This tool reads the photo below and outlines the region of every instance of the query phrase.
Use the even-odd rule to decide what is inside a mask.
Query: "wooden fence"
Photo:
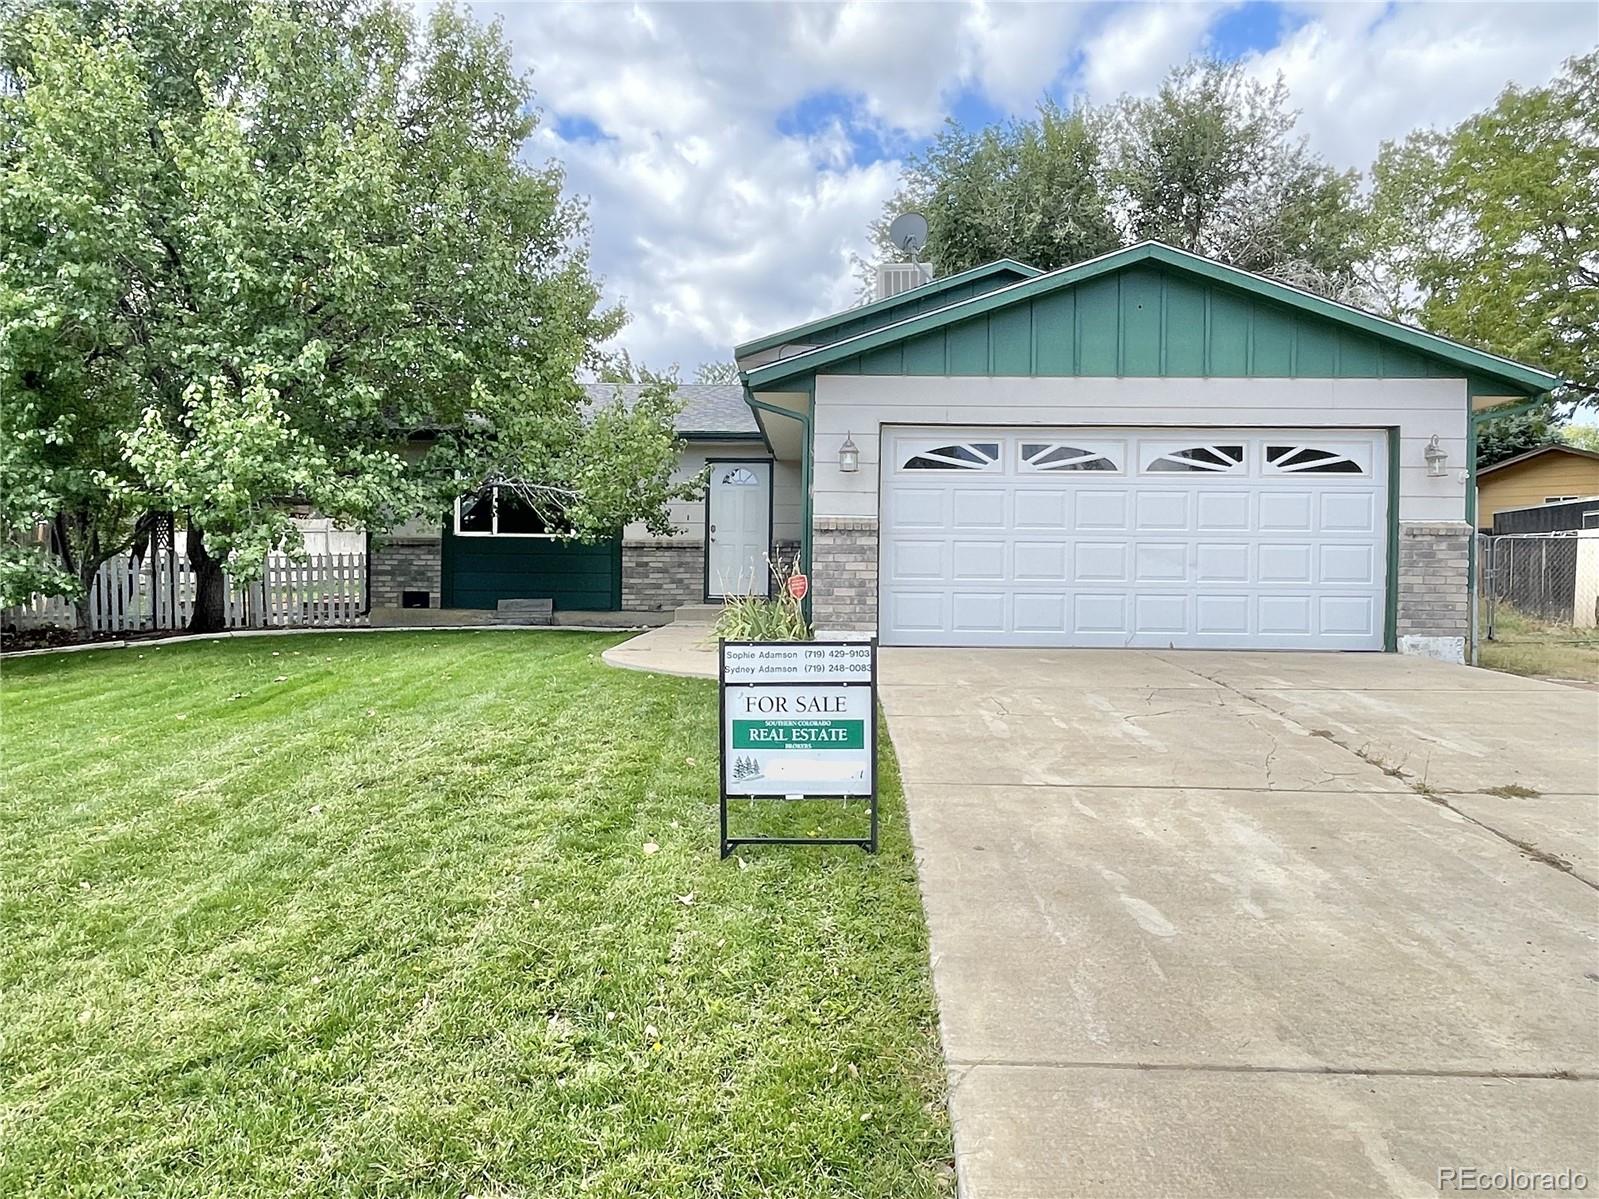
[[[296,560],[278,556],[269,559],[261,579],[239,583],[225,576],[224,625],[228,629],[302,626],[325,627],[360,625],[367,621],[366,556],[361,554],[327,554]],[[170,630],[185,628],[194,612],[196,576],[187,557],[159,553],[137,562],[125,554],[103,564],[89,591],[88,606],[91,629],[95,633]],[[35,596],[29,603],[0,612],[0,624],[25,628],[51,624],[71,626],[75,620],[72,603],[61,597]]]

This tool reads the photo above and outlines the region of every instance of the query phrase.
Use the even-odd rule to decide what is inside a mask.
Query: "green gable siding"
[[[1178,377],[1465,378],[1471,396],[1535,397],[1560,384],[1559,376],[1156,242],[1145,242],[1059,270],[1005,283],[1006,272],[1026,276],[1031,269],[1006,260],[892,301],[814,323],[830,339],[846,327],[865,331],[746,370],[744,377],[752,391],[813,386],[816,374],[901,374]],[[782,341],[788,335],[775,335],[739,350]],[[889,352],[892,347],[911,345],[913,352]],[[954,298],[969,288],[973,294],[963,301]]]
[[[864,374],[1143,377],[1460,377],[1460,369],[1346,327],[1237,290],[1142,264],[946,325],[823,368],[822,373]]]
[[[1041,274],[1037,269],[1003,260],[912,289],[901,296],[873,302],[735,347],[735,355],[739,357],[787,343],[826,346],[903,321],[983,296]]]
[[[947,289],[934,295],[912,296],[905,304],[887,306],[866,316],[846,321],[807,336],[804,341],[817,345],[827,345],[961,302],[1018,282],[1022,276],[1004,273]]]

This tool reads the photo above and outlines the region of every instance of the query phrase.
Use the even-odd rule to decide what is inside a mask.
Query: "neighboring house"
[[[1548,501],[1517,508],[1501,508],[1495,513],[1491,532],[1496,535],[1515,534],[1541,534],[1577,531],[1599,531],[1599,493],[1581,499]]]
[[[776,463],[739,386],[684,384],[677,389],[682,406],[675,427],[686,445],[674,478],[687,479],[711,464],[707,496],[699,502],[672,505],[673,535],[656,538],[641,526],[630,526],[617,537],[580,542],[547,531],[530,513],[516,513],[513,495],[496,506],[464,499],[440,527],[413,523],[376,542],[372,553],[371,590],[375,621],[384,621],[386,608],[494,609],[502,599],[549,599],[561,611],[659,611],[720,599],[725,593],[766,593],[770,583],[768,561],[794,554],[799,535],[797,465]],[[592,404],[633,403],[643,386],[632,384],[590,384],[585,386]]]
[[[1477,524],[1483,530],[1493,529],[1497,512],[1545,504],[1559,504],[1599,496],[1599,453],[1564,445],[1548,445],[1509,458],[1477,470]]]
[[[1007,260],[946,277],[736,347],[744,388],[684,387],[684,475],[717,460],[707,504],[679,511],[680,533],[660,540],[632,531],[599,548],[555,540],[422,530],[373,558],[374,603],[491,607],[498,598],[551,595],[558,607],[670,608],[740,588],[759,559],[796,542],[819,635],[876,636],[886,645],[1114,646],[1403,650],[1462,660],[1469,615],[1467,485],[1473,416],[1547,393],[1558,377],[1159,243],[1144,243],[1049,273]]]

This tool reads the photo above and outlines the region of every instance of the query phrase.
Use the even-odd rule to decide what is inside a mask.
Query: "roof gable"
[[[1466,377],[1474,395],[1538,395],[1557,385],[1559,377],[1160,243],[1145,242],[745,372],[749,386],[760,391],[820,373],[964,375],[1242,377]]]
[[[1009,259],[1003,259],[932,281],[924,285],[893,296],[822,317],[736,346],[734,350],[735,358],[740,359],[788,345],[823,346],[994,291],[1016,282],[1043,275],[1040,269]]]
[[[1599,453],[1564,444],[1547,444],[1484,467],[1479,467],[1477,473],[1480,477],[1511,467],[1530,464],[1551,454],[1564,454],[1599,462]]]

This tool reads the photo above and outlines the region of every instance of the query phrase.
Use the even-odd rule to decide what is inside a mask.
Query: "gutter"
[[[745,399],[752,409],[769,414],[799,421],[802,431],[802,504],[799,560],[801,573],[810,578],[812,566],[812,536],[813,514],[812,484],[813,472],[813,439],[814,383],[810,389],[805,412],[797,412],[755,399],[746,381],[744,388]],[[801,605],[807,623],[811,622],[812,606],[811,592],[808,588]],[[761,436],[767,437],[763,427]]]

